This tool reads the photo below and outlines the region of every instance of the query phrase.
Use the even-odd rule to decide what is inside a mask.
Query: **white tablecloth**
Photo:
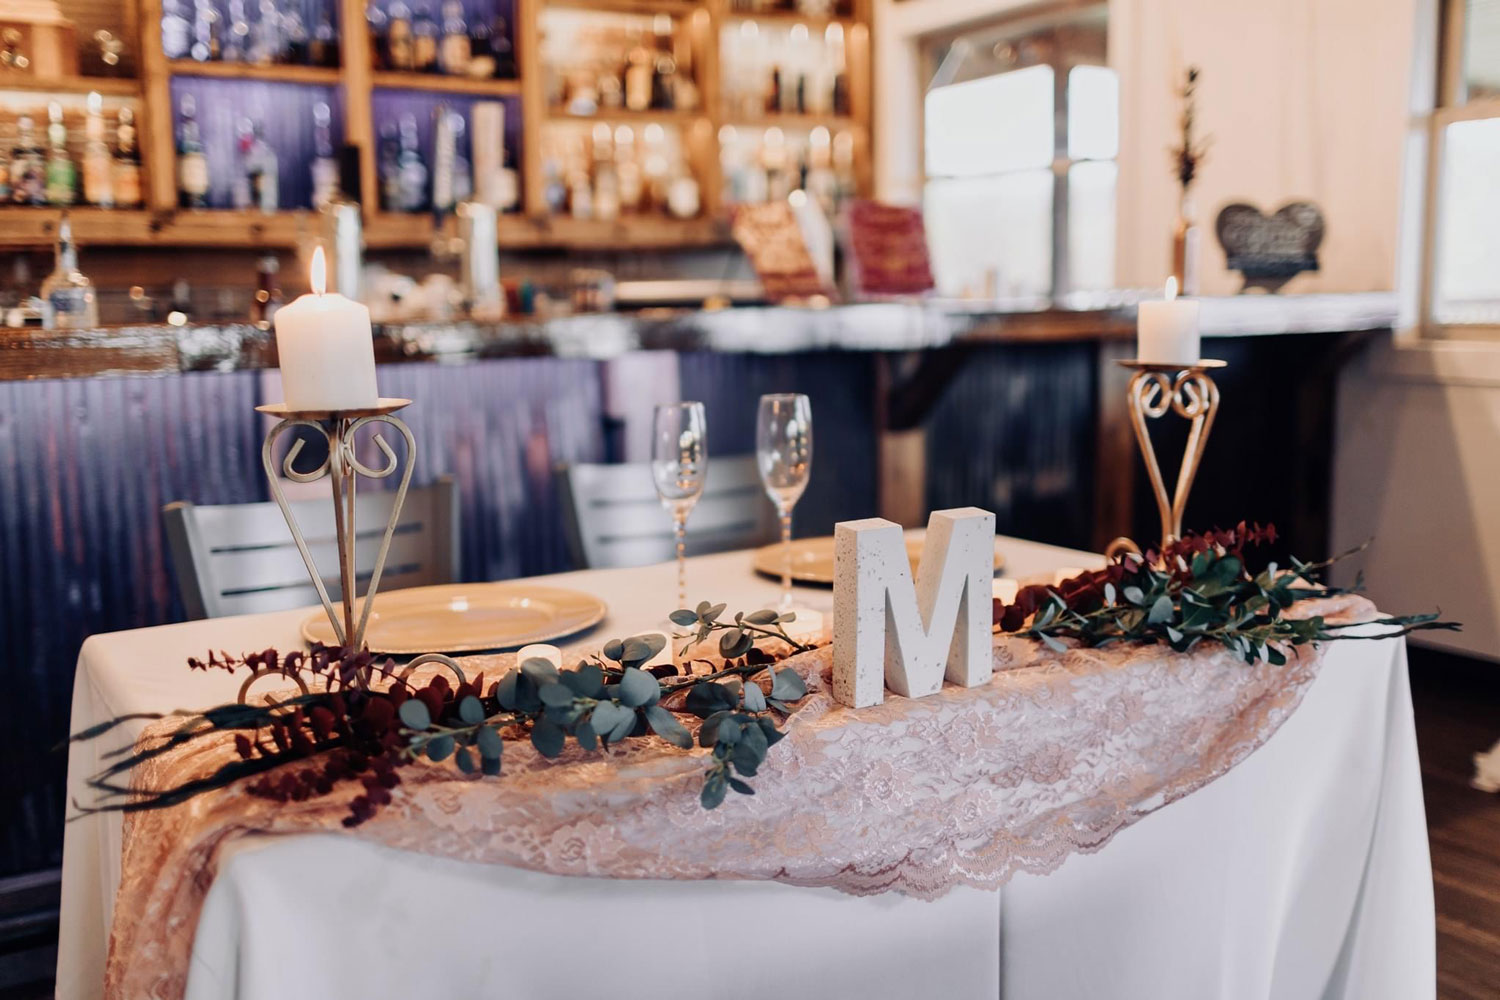
[[[1400,641],[1335,644],[1303,705],[1264,747],[1224,778],[1127,829],[1097,855],[1075,857],[1049,877],[1019,876],[998,894],[962,888],[931,904],[891,894],[863,898],[772,883],[573,879],[405,853],[338,835],[261,838],[233,851],[208,895],[194,945],[188,995],[195,998],[437,996],[571,997],[598,989],[620,998],[675,995],[820,997],[1199,998],[1409,999],[1435,995],[1433,899],[1404,654]],[[92,637],[80,653],[73,708],[74,730],[126,712],[199,707],[233,698],[239,682],[223,672],[188,673],[184,657],[209,649],[293,648],[303,611],[177,625]],[[113,815],[74,821],[65,840],[58,997],[98,997],[121,846],[120,820]],[[658,625],[675,592],[674,567],[564,574],[547,581],[595,592],[611,604],[610,617],[585,643]],[[774,602],[777,587],[751,573],[748,553],[692,560],[689,592],[748,610]],[[1004,538],[1008,575],[1027,577],[1095,560],[1081,553]],[[70,793],[84,797],[83,781],[115,741],[75,746],[68,761]],[[830,592],[798,589],[799,603],[828,612]]]

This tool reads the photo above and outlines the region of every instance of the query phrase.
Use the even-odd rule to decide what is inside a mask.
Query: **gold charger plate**
[[[500,583],[439,585],[379,593],[371,612],[365,638],[371,652],[403,655],[430,652],[468,652],[515,647],[572,635],[599,623],[608,609],[597,597],[577,591],[517,581]],[[336,638],[325,614],[320,610],[303,621],[301,631],[305,640],[333,644]]]
[[[791,543],[791,578],[795,582],[831,586],[834,582],[834,536],[825,536],[798,540]],[[753,565],[756,572],[777,579],[781,578],[784,559],[782,544],[776,543],[755,550]],[[919,538],[907,538],[906,546],[914,577],[922,554],[923,540]],[[1003,568],[1005,561],[997,546],[994,556],[994,568],[997,573]]]

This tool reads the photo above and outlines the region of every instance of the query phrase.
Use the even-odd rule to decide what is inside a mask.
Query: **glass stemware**
[[[655,487],[663,505],[673,518],[678,574],[678,608],[686,607],[685,564],[685,534],[687,517],[703,492],[707,463],[706,417],[703,404],[699,401],[660,405],[655,408],[651,467]]]
[[[809,398],[802,394],[774,394],[761,396],[757,420],[757,461],[762,482],[779,516],[783,551],[782,591],[780,610],[791,607],[791,542],[792,510],[808,485],[812,456],[812,419]]]

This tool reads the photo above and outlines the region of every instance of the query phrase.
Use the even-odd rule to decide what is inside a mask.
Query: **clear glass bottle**
[[[419,0],[412,23],[412,68],[419,72],[437,72],[439,68],[438,52],[440,29],[428,0]]]
[[[384,211],[400,211],[400,154],[401,150],[398,125],[394,122],[386,121],[381,125],[377,166],[380,204]]]
[[[250,147],[246,162],[246,172],[249,180],[252,206],[266,213],[275,212],[279,207],[279,158],[265,138],[263,124],[256,120],[252,126]]]
[[[429,206],[429,172],[420,152],[418,131],[415,116],[409,113],[402,116],[400,123],[400,147],[397,176],[398,210],[406,212],[421,212]]]
[[[77,249],[73,242],[70,217],[65,212],[59,226],[56,248],[56,267],[41,284],[40,292],[44,328],[56,330],[88,329],[99,326],[96,296],[91,281],[78,270]]]
[[[229,0],[227,7],[228,25],[222,45],[222,56],[225,61],[242,62],[250,60],[251,41],[251,28],[245,5],[245,0]]]
[[[318,102],[313,108],[314,130],[314,157],[311,164],[312,196],[313,209],[321,209],[340,193],[339,166],[332,138],[331,110],[327,102]]]
[[[186,59],[190,54],[192,42],[192,18],[190,9],[185,0],[164,0],[162,8],[161,23],[163,51],[167,59]]]
[[[252,34],[251,58],[255,63],[266,64],[285,62],[287,44],[285,19],[278,9],[275,0],[260,0],[259,9],[259,17]],[[300,27],[300,16],[296,19]]]
[[[116,147],[112,167],[112,187],[116,204],[121,207],[135,207],[143,202],[140,156],[132,108],[124,107],[119,112],[116,131]]]
[[[377,71],[392,70],[389,48],[389,37],[390,19],[379,0],[370,0],[366,8],[367,31],[370,42],[372,67]]]
[[[467,75],[473,54],[468,29],[461,0],[445,0],[442,7],[443,19],[440,58],[442,72],[451,75]]]
[[[630,47],[624,74],[624,102],[627,109],[634,111],[645,111],[651,108],[655,70],[655,64],[650,51],[646,46],[640,33],[637,32]]]
[[[85,202],[100,207],[109,208],[115,205],[113,185],[113,159],[106,140],[106,125],[102,111],[102,97],[97,93],[90,93],[87,98],[86,139],[82,161],[83,194]]]
[[[338,36],[329,4],[325,2],[320,5],[317,24],[314,29],[310,42],[308,60],[309,64],[331,68],[336,68],[340,65]]]
[[[179,206],[185,208],[204,208],[208,205],[209,175],[206,154],[196,118],[196,102],[192,95],[185,95],[181,101],[178,149],[178,196]]]
[[[398,71],[411,71],[414,67],[414,43],[412,18],[410,8],[401,0],[393,0],[388,9],[386,39],[386,47],[389,60],[389,68]]]
[[[77,197],[78,167],[70,157],[67,146],[67,131],[60,103],[55,101],[48,104],[49,123],[47,131],[49,149],[45,169],[45,196],[48,204],[63,206],[74,204]]]
[[[252,206],[253,196],[250,175],[250,156],[254,140],[253,127],[250,117],[242,116],[235,121],[235,133],[236,169],[230,185],[230,205],[237,210],[247,210]]]
[[[191,58],[198,61],[216,61],[222,58],[222,26],[221,19],[211,0],[194,0],[194,14],[192,30],[193,38],[189,53]]]

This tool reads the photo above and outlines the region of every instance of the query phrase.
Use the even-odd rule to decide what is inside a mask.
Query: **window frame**
[[[1500,340],[1500,324],[1439,323],[1436,314],[1436,288],[1440,266],[1439,253],[1439,232],[1441,224],[1443,167],[1445,162],[1447,128],[1452,124],[1468,121],[1500,119],[1500,95],[1468,99],[1465,90],[1465,36],[1467,17],[1467,0],[1441,0],[1439,11],[1436,94],[1425,124],[1427,154],[1423,214],[1421,265],[1418,304],[1418,328],[1423,338],[1445,340]]]
[[[1069,86],[1072,69],[1078,66],[1099,66],[1112,69],[1107,58],[1093,59],[1080,56],[1077,52],[1062,53],[1057,45],[1051,59],[1031,64],[1050,66],[1053,72],[1053,156],[1050,166],[1053,187],[1051,231],[1050,289],[1043,297],[1057,307],[1078,293],[1072,284],[1070,238],[1071,219],[1069,173],[1075,163],[1119,163],[1119,148],[1113,158],[1071,158],[1069,145],[1070,117]],[[1059,0],[1044,7],[1003,15],[920,36],[918,65],[921,126],[918,130],[922,192],[934,178],[927,171],[925,98],[942,63],[942,53],[963,37],[1000,31],[1020,37],[1050,28],[1060,33],[1082,16],[1107,14],[1107,0]],[[995,177],[1011,171],[976,176]]]

